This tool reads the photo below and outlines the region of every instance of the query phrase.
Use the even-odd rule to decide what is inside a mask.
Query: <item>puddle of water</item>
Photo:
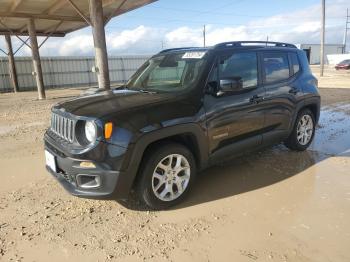
[[[15,128],[14,126],[0,125],[0,135],[4,135],[14,130]]]
[[[341,155],[345,155],[350,154],[350,115],[346,111],[350,109],[350,103],[340,103],[322,108],[319,123],[319,127],[317,128],[314,140],[310,146],[309,150],[321,152],[327,154]]]

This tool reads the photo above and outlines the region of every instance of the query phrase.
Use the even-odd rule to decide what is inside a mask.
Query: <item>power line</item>
[[[160,17],[157,17],[157,20],[159,20],[163,21],[167,23],[179,22],[204,25],[203,24],[221,25],[232,26],[242,26],[243,24],[222,23],[216,22],[211,22],[207,20],[205,21],[197,21],[186,19],[172,19]],[[246,25],[251,28],[267,28],[280,27],[294,25],[300,25],[306,21],[301,21],[303,22],[295,23],[276,23],[269,25],[264,24],[262,25],[248,25],[250,24]],[[155,17],[151,17],[143,16],[142,19],[145,19],[155,21]],[[138,16],[134,16],[127,14],[125,14],[132,18],[140,19],[140,17]],[[338,23],[333,23],[336,25],[340,25],[339,21]],[[289,18],[285,18],[283,19],[287,19]]]
[[[242,17],[261,18],[267,18],[275,16],[279,16],[277,15],[254,15],[238,13],[231,13],[233,12],[227,13],[217,12],[213,12],[213,10],[217,10],[218,9],[214,9],[209,11],[202,11],[190,9],[175,8],[171,7],[166,7],[149,5],[147,8],[155,9],[159,9],[166,10],[174,12],[182,12],[180,13],[186,12],[200,14],[210,13],[212,15],[228,16],[233,17],[233,16],[238,17]],[[303,16],[303,18],[310,19],[317,19],[320,17],[316,16]],[[327,19],[338,19],[336,20],[342,19],[341,17],[337,16],[328,16]],[[295,17],[293,16],[288,16],[287,19]]]

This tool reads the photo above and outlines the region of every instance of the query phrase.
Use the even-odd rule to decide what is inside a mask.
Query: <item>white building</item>
[[[299,49],[303,49],[306,53],[308,57],[310,64],[320,64],[320,44],[296,44],[296,45]],[[325,44],[324,49],[325,63],[328,63],[327,56],[327,55],[334,54],[342,54],[343,50],[343,45],[341,44]]]

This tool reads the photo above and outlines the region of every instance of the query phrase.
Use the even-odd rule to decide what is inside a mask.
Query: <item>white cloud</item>
[[[136,43],[141,41],[146,38],[151,34],[152,34],[153,29],[141,25],[141,26],[131,30],[125,30],[119,33],[109,35],[107,38],[107,41],[111,49],[124,49]]]
[[[76,35],[72,37],[68,37],[68,39],[63,41],[63,43],[58,46],[58,54],[62,56],[77,55],[75,54],[84,55],[90,54],[93,48],[93,38],[91,34],[87,35],[83,34],[79,35]],[[55,44],[54,43],[50,43],[46,48],[55,48]]]
[[[182,27],[181,27],[169,32],[165,35],[165,39],[167,43],[167,47],[182,46],[191,45],[198,46],[202,44],[203,43],[203,39],[202,35],[203,29],[197,28],[192,28],[186,26]]]

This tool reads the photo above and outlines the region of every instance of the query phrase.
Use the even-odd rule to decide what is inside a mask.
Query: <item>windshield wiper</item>
[[[114,88],[115,90],[119,90],[128,89],[127,85],[122,85]]]
[[[152,94],[156,94],[158,92],[152,91],[141,89],[137,89],[137,91],[144,93]]]

